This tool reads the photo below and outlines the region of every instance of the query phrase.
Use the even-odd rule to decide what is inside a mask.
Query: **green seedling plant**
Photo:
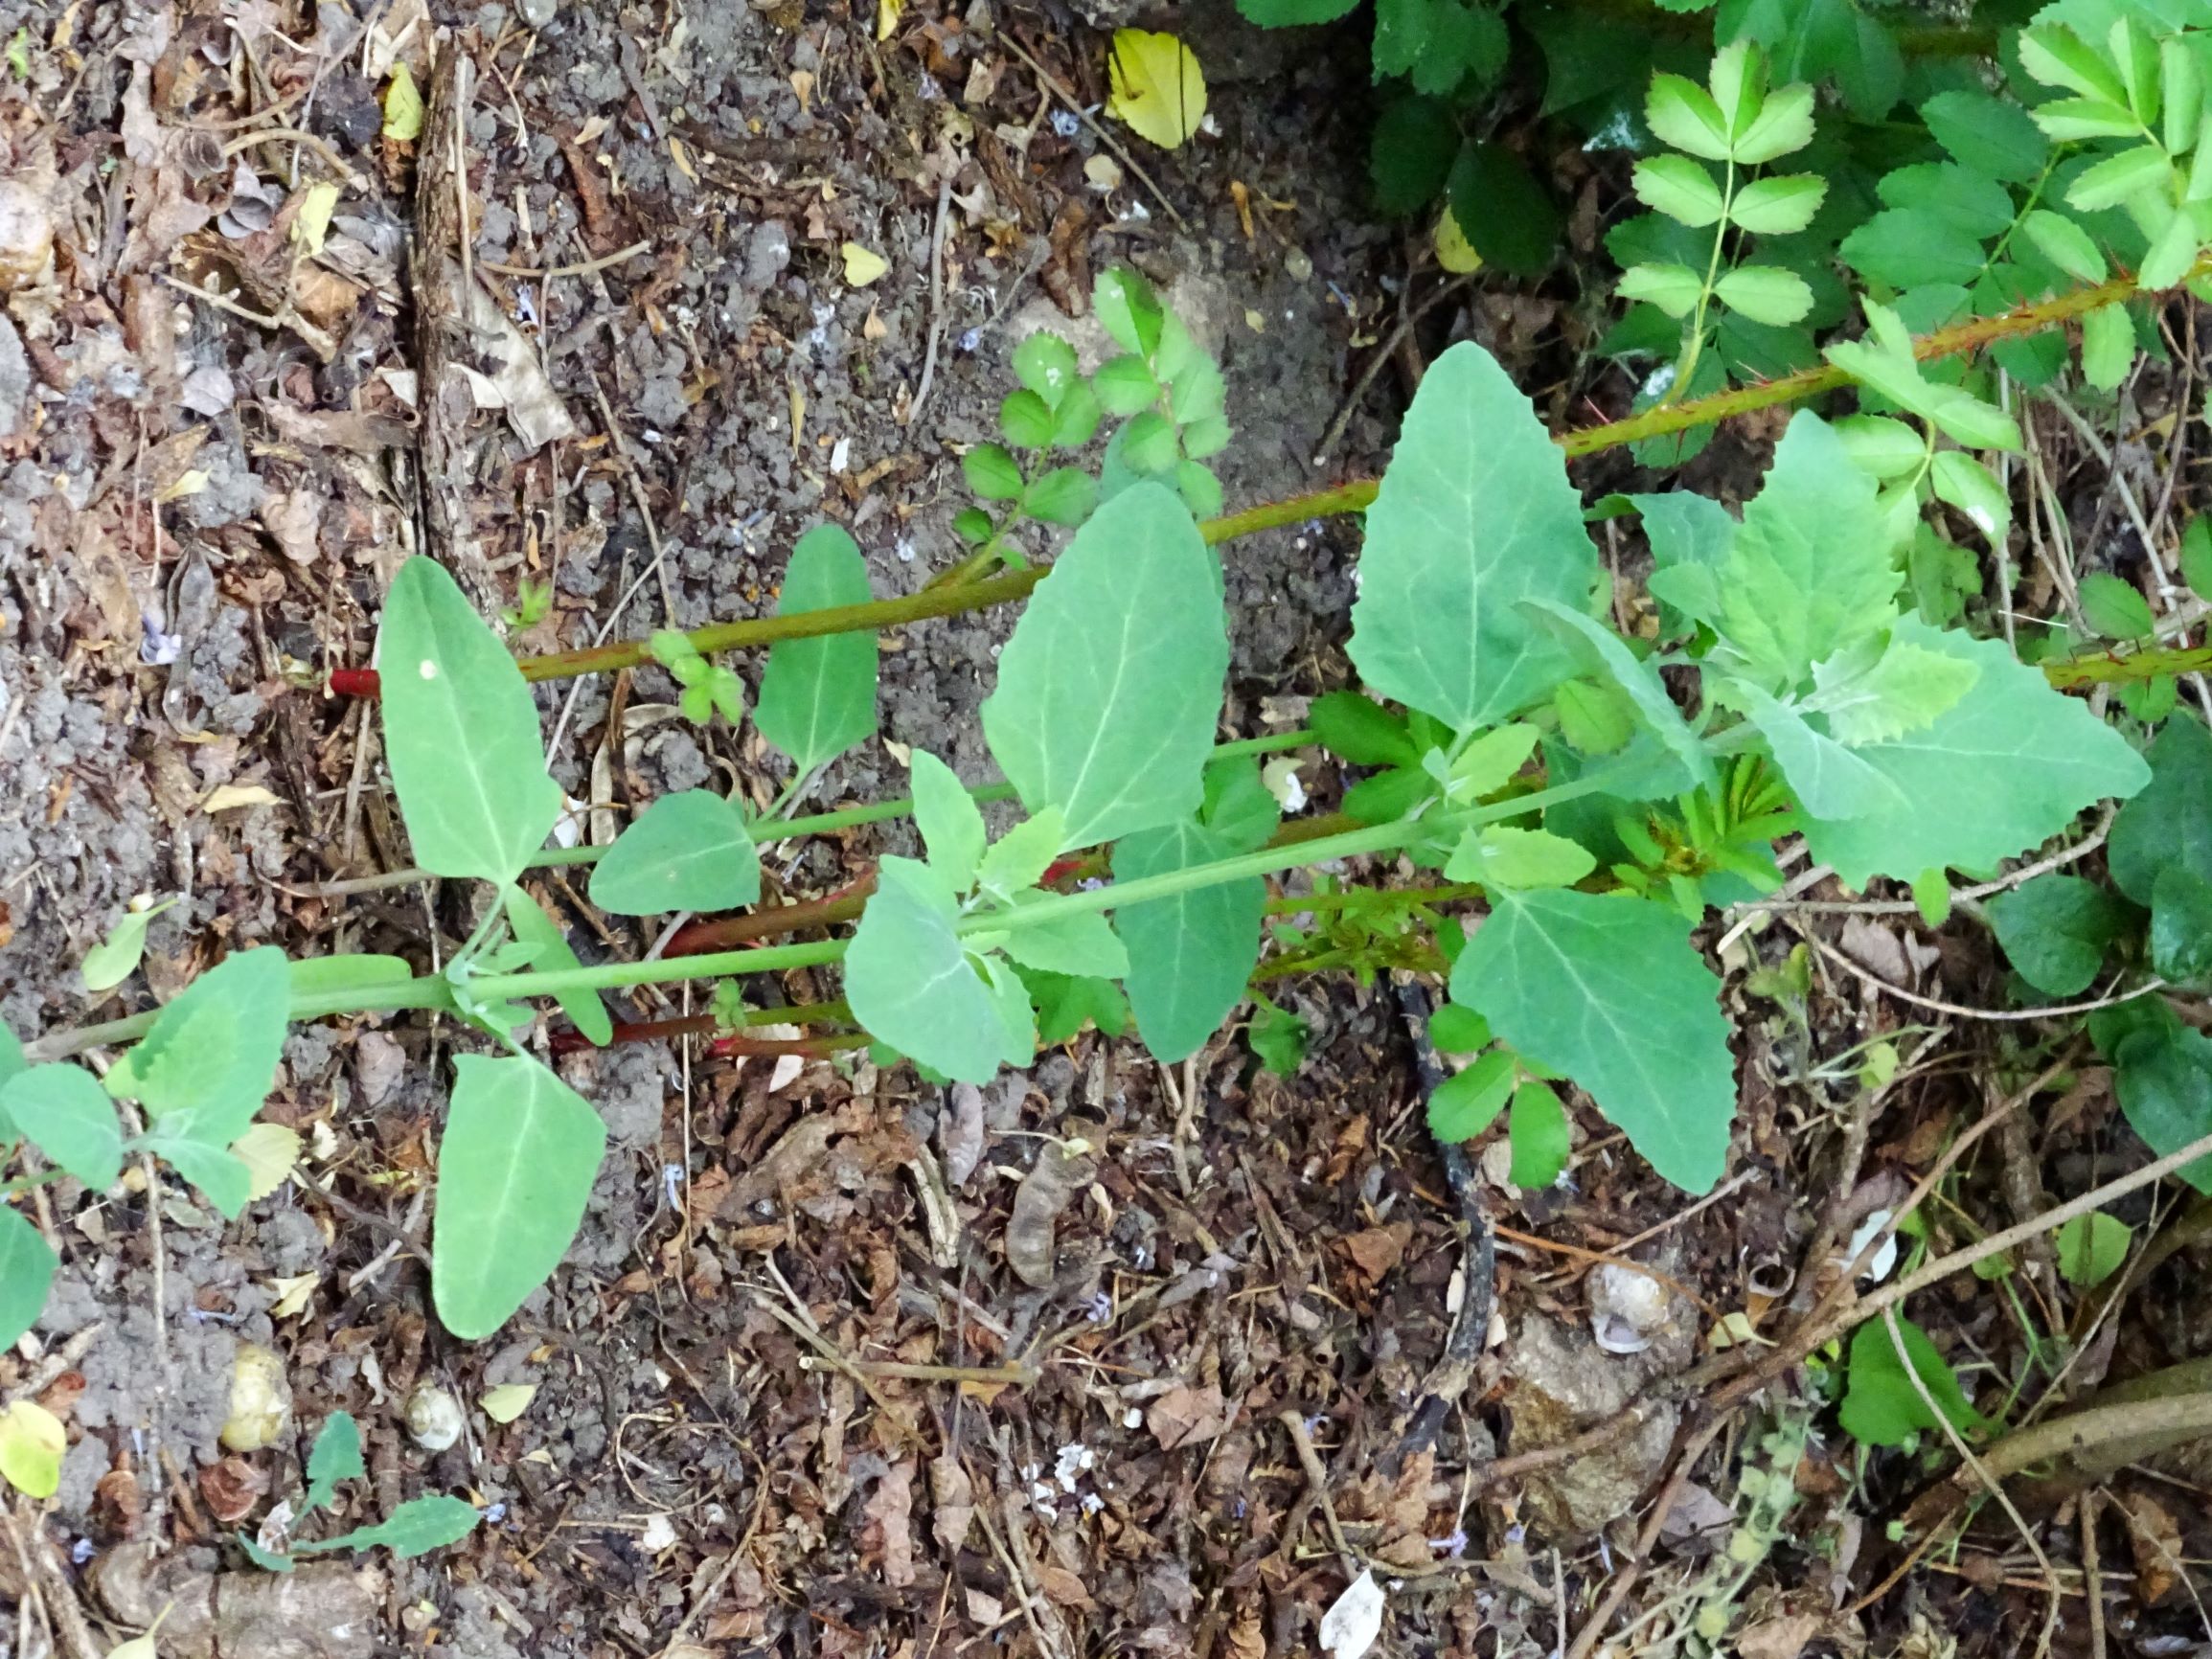
[[[258,1537],[239,1532],[235,1539],[253,1564],[271,1572],[290,1574],[301,1559],[339,1552],[356,1554],[380,1547],[404,1559],[459,1542],[483,1519],[476,1508],[459,1497],[440,1494],[401,1502],[384,1521],[314,1541],[293,1537],[290,1531],[316,1513],[334,1507],[339,1482],[366,1479],[359,1429],[350,1413],[335,1412],[327,1420],[310,1451],[306,1471],[308,1484],[296,1507],[284,1503]]]

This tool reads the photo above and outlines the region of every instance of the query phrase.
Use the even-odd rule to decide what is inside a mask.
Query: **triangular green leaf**
[[[104,1192],[121,1174],[122,1134],[113,1101],[91,1073],[72,1064],[44,1064],[25,1070],[0,1087],[0,1108],[48,1159],[96,1192]]]
[[[402,565],[386,601],[377,651],[385,753],[417,862],[440,875],[505,881],[518,875],[562,812],[562,791],[545,770],[537,708],[512,653],[475,611],[453,579],[433,559],[419,555]]]
[[[882,860],[876,893],[869,900],[844,961],[845,991],[856,1021],[871,1035],[947,1078],[969,1082],[989,1081],[1003,1064],[1025,1064],[1033,1052],[1017,1043],[999,1003],[999,991],[981,972],[955,929],[960,917],[951,887],[934,867],[892,855]],[[1022,993],[1023,1024],[1029,1021],[1026,993]]]
[[[582,966],[562,929],[534,897],[516,883],[508,883],[503,893],[505,913],[516,941],[534,949],[530,966],[540,972],[564,971]],[[598,992],[587,988],[556,992],[554,999],[587,1041],[603,1047],[612,1039],[612,1021]]]
[[[710,790],[693,789],[660,797],[625,830],[594,867],[588,890],[593,904],[618,915],[646,916],[684,911],[716,912],[756,902],[761,887],[759,853],[743,815],[734,804]]]
[[[1266,886],[1262,878],[1250,877],[1122,907],[1116,913],[1117,929],[1129,958],[1125,987],[1147,1050],[1165,1063],[1183,1059],[1204,1045],[1245,994],[1246,984],[1259,956]],[[1113,871],[1117,882],[1164,874],[1234,855],[1244,849],[1214,830],[1184,823],[1125,838],[1113,850]]]
[[[1582,1086],[1662,1176],[1690,1192],[1706,1192],[1723,1170],[1735,1107],[1734,1074],[1717,980],[1688,939],[1689,923],[1673,909],[1635,898],[1562,891],[1495,895],[1493,913],[1471,939],[1451,973],[1451,999],[1482,1013],[1509,1047]]]
[[[990,748],[1030,813],[1051,805],[1063,810],[1068,846],[1084,846],[1175,821],[1197,807],[1220,707],[1228,656],[1220,571],[1186,507],[1163,486],[1138,483],[1112,497],[1085,523],[1035,593],[999,659],[997,686],[980,713]]]
[[[143,1040],[127,1053],[130,1096],[139,1101],[158,1137],[194,1141],[216,1150],[226,1148],[246,1130],[273,1084],[287,1022],[289,979],[285,953],[273,945],[236,953],[196,979],[166,1006]]]
[[[1552,634],[1518,607],[1525,599],[1551,599],[1572,608],[1585,602],[1598,572],[1596,554],[1583,526],[1581,497],[1566,478],[1563,460],[1529,403],[1487,351],[1463,341],[1432,363],[1407,414],[1400,442],[1368,518],[1350,652],[1369,689],[1437,716],[1458,731],[1488,724],[1536,703],[1572,672],[1571,659]]]

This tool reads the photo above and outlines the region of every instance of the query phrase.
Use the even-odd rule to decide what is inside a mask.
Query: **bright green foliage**
[[[954,893],[965,893],[973,883],[986,848],[987,829],[978,807],[948,766],[926,750],[915,750],[910,767],[914,821],[927,850],[929,865]]]
[[[706,724],[718,712],[732,726],[741,721],[745,709],[743,686],[730,668],[704,658],[686,635],[673,629],[661,629],[652,634],[649,645],[654,660],[667,670],[680,688],[679,710],[685,719],[700,724]]]
[[[1896,1447],[1904,1444],[1919,1431],[1938,1429],[1941,1420],[1930,1413],[1921,1392],[1923,1388],[1953,1428],[1964,1434],[1980,1428],[1984,1420],[1965,1396],[1956,1376],[1924,1330],[1902,1317],[1896,1321],[1906,1359],[1901,1359],[1885,1321],[1878,1319],[1862,1324],[1854,1334],[1849,1352],[1847,1389],[1840,1412],[1841,1426],[1855,1439],[1866,1444]]]
[[[997,688],[981,708],[983,727],[992,751],[1031,813],[1056,806],[1064,815],[1067,845],[1082,846],[1174,822],[1198,806],[1227,667],[1227,641],[1217,568],[1186,509],[1164,488],[1140,483],[1108,500],[1077,535],[1035,595],[1000,657]]]
[[[11,1347],[32,1327],[43,1309],[59,1261],[34,1225],[14,1209],[0,1205],[0,1345]]]
[[[166,1007],[147,1035],[107,1074],[108,1093],[140,1102],[149,1128],[140,1144],[173,1165],[227,1215],[235,1216],[247,1199],[246,1169],[227,1148],[248,1128],[274,1081],[286,1022],[288,973],[284,953],[270,945],[235,954],[200,976]]]
[[[1558,1094],[1544,1082],[1525,1081],[1513,1092],[1508,1128],[1512,1155],[1508,1178],[1514,1186],[1539,1190],[1554,1185],[1565,1168],[1571,1148],[1571,1132],[1564,1107]]]
[[[440,1321],[456,1336],[472,1341],[493,1333],[555,1270],[580,1224],[606,1146],[604,1126],[591,1105],[536,1059],[462,1055],[455,1057],[455,1080],[439,1155],[432,1252],[432,1290]]]
[[[2139,590],[2111,573],[2096,572],[2083,578],[2078,585],[2084,619],[2093,632],[2109,640],[2132,641],[2152,634],[2156,625],[2149,603]]]
[[[2110,1277],[2125,1263],[2133,1236],[2131,1228],[2117,1218],[2099,1211],[2074,1217],[2060,1226],[2052,1238],[2059,1273],[2068,1283],[2085,1287],[2093,1287]]]
[[[2193,717],[2168,721],[2149,751],[2150,782],[2123,807],[2113,823],[2107,850],[2112,883],[2131,899],[2147,908],[2154,903],[2157,878],[2170,867],[2180,867],[2203,880],[2212,881],[2212,732]]]
[[[561,790],[545,771],[536,703],[510,651],[475,612],[451,577],[433,559],[418,556],[404,563],[387,598],[378,645],[381,711],[387,760],[417,861],[437,875],[505,881],[519,874],[563,809]]]
[[[152,920],[178,902],[174,898],[139,909],[126,909],[104,940],[86,954],[80,971],[85,989],[96,994],[114,989],[135,972],[143,957],[148,930]]]
[[[300,1507],[301,1516],[330,1505],[334,1497],[336,1484],[342,1480],[365,1478],[366,1472],[358,1425],[351,1414],[341,1411],[331,1414],[315,1442],[307,1464],[308,1484]]]
[[[385,1521],[325,1540],[293,1543],[292,1556],[310,1556],[344,1550],[356,1553],[375,1547],[386,1547],[399,1558],[409,1558],[458,1542],[481,1521],[481,1513],[464,1499],[447,1495],[437,1495],[402,1502]]]
[[[1252,1051],[1266,1070],[1278,1076],[1292,1077],[1303,1063],[1311,1033],[1306,1020],[1263,996],[1254,995],[1255,1011],[1246,1035]]]
[[[1528,707],[1572,673],[1571,661],[1551,631],[1517,607],[1532,597],[1580,606],[1597,575],[1597,557],[1582,523],[1580,500],[1531,406],[1487,352],[1464,342],[1439,356],[1423,379],[1368,521],[1350,652],[1369,688],[1467,731]]]
[[[1893,638],[1978,666],[1978,676],[1967,694],[1925,728],[1851,752],[1897,788],[1897,796],[1848,819],[1813,819],[1804,827],[1812,852],[1856,889],[1879,873],[1910,880],[1933,867],[1986,870],[2064,830],[2076,813],[2103,799],[2130,797],[2142,787],[2150,772],[2122,738],[2011,655],[2001,641],[1974,641],[1958,632],[1938,632],[1908,616],[1896,624]]]
[[[2093,983],[2111,945],[2132,928],[2129,907],[2098,884],[2074,875],[2053,872],[1988,899],[1987,909],[1999,943],[2020,977],[2048,996],[2068,997],[2080,994]]]
[[[761,735],[789,757],[800,773],[809,772],[869,739],[877,729],[876,704],[879,651],[873,633],[844,633],[815,638],[779,641],[770,648],[753,717]],[[872,597],[865,562],[851,536],[839,526],[825,523],[807,533],[794,547],[779,599],[777,615],[787,616],[865,602]],[[1032,341],[1053,339],[1039,333]]]
[[[1489,1046],[1492,1036],[1488,1022],[1472,1011],[1456,1004],[1448,1003],[1435,1011],[1430,1021],[1430,1041],[1439,1052],[1448,1054],[1475,1054]]]
[[[845,960],[845,990],[855,1018],[871,1034],[947,1078],[973,1082],[988,1081],[1001,1066],[1027,1064],[1036,1047],[1029,1005],[1011,967],[971,955],[957,932],[960,914],[953,882],[935,866],[895,856],[882,860],[877,894],[868,904]]]
[[[54,1164],[96,1192],[104,1192],[120,1175],[123,1141],[113,1101],[89,1071],[68,1064],[47,1064],[28,1068],[0,1084],[0,1112]]]
[[[1690,943],[1684,920],[1658,906],[1633,898],[1552,891],[1494,894],[1493,915],[1471,941],[1451,974],[1452,1000],[1479,1011],[1511,1048],[1583,1086],[1660,1174],[1688,1191],[1704,1192],[1718,1180],[1723,1167],[1735,1107],[1727,1025],[1718,1007],[1719,984]]]
[[[1575,841],[1544,830],[1527,830],[1505,826],[1490,826],[1468,830],[1446,866],[1447,878],[1457,881],[1478,881],[1493,889],[1534,889],[1571,886],[1596,869],[1596,857]]]
[[[516,943],[532,949],[529,966],[539,972],[569,970],[582,966],[559,926],[536,898],[517,884],[508,884],[503,893],[504,911]],[[577,989],[555,993],[556,1001],[582,1035],[594,1045],[604,1046],[612,1036],[612,1021],[597,990]]]
[[[1513,1095],[1518,1071],[1513,1056],[1504,1050],[1492,1050],[1445,1080],[1428,1098],[1425,1116],[1431,1132],[1438,1141],[1448,1144],[1467,1141],[1482,1133],[1494,1120]]]
[[[593,904],[617,915],[647,916],[681,911],[715,912],[756,901],[761,888],[759,854],[742,813],[735,805],[711,791],[694,789],[660,797],[622,832],[594,868],[588,890]]]
[[[1961,166],[2001,181],[2018,184],[2035,178],[2049,158],[2049,144],[2026,110],[1983,92],[1963,90],[1942,93],[1923,103],[1921,113],[1932,136]]]

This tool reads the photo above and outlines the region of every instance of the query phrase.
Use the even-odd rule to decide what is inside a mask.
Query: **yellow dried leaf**
[[[231,1152],[248,1167],[250,1198],[257,1200],[276,1192],[286,1180],[301,1152],[301,1137],[290,1128],[271,1123],[256,1123],[231,1146]]]
[[[526,1410],[537,1391],[536,1384],[506,1384],[491,1388],[482,1398],[480,1403],[487,1417],[496,1423],[505,1424],[513,1422]]]
[[[1448,207],[1439,216],[1435,229],[1433,240],[1439,262],[1445,270],[1456,274],[1470,274],[1480,269],[1483,261],[1465,236],[1454,215]]]
[[[57,1491],[62,1458],[66,1449],[66,1432],[61,1422],[51,1413],[32,1400],[17,1400],[0,1415],[0,1476],[28,1496],[41,1501]]]
[[[383,99],[384,118],[382,132],[384,137],[400,142],[411,142],[419,138],[422,129],[425,113],[423,100],[405,62],[395,60]]]
[[[106,1659],[157,1659],[157,1650],[153,1635],[148,1634],[126,1640],[109,1650]]]
[[[206,470],[194,468],[182,472],[170,484],[156,490],[152,498],[158,503],[165,503],[197,494],[205,490],[210,483],[210,475]]]
[[[903,0],[878,0],[877,14],[876,38],[878,42],[888,39],[897,29],[903,11]]]
[[[1116,32],[1109,62],[1110,89],[1106,111],[1155,145],[1173,150],[1197,131],[1205,115],[1207,97],[1203,74],[1195,55],[1179,38],[1170,34],[1126,29]]]
[[[279,1292],[279,1300],[270,1307],[270,1317],[278,1319],[296,1316],[305,1311],[320,1278],[318,1274],[309,1273],[301,1275],[273,1277],[269,1284]]]
[[[202,809],[211,814],[242,807],[281,804],[281,798],[262,784],[226,784],[216,786],[202,803]]]
[[[292,220],[291,233],[293,240],[310,257],[321,253],[334,209],[340,197],[339,186],[331,181],[311,185],[304,193],[300,208]]]
[[[856,242],[847,240],[841,251],[845,277],[848,284],[855,287],[866,286],[882,277],[889,269],[888,261],[880,255]]]

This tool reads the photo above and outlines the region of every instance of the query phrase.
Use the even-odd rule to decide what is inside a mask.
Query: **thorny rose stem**
[[[981,609],[1025,598],[1051,568],[1037,564],[1026,569],[889,600],[783,616],[712,624],[686,636],[701,654],[842,632],[881,630],[924,619]],[[1837,390],[1853,382],[1843,369],[1828,365],[1559,435],[1555,440],[1569,458],[1578,458]],[[1973,319],[1915,338],[1915,356],[1922,361],[1938,360],[2057,327],[2138,292],[2134,278],[2122,276],[1992,317]],[[1200,531],[1210,545],[1266,530],[1366,510],[1377,496],[1376,481],[1357,480],[1201,522]],[[2054,685],[2070,689],[2212,667],[2212,647],[2189,650],[2147,650],[2123,657],[2095,656],[2044,666]],[[651,659],[648,642],[630,642],[518,659],[526,680],[551,680],[638,666]],[[333,694],[375,696],[379,686],[374,669],[337,669],[329,677]],[[2202,259],[2182,281],[2212,275],[2212,259]]]

